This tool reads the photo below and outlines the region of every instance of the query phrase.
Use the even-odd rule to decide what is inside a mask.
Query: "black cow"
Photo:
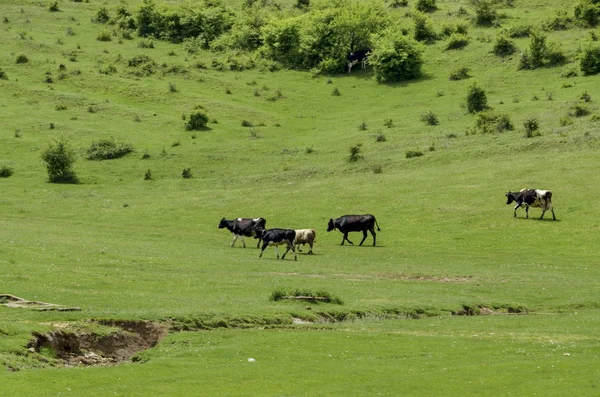
[[[234,236],[230,246],[233,247],[238,237],[242,239],[243,247],[245,248],[244,236],[249,237],[253,237],[259,240],[256,248],[259,248],[261,240],[261,234],[266,226],[266,218],[239,218],[232,220],[227,220],[222,218],[218,226],[219,229],[223,228],[227,228]]]
[[[336,219],[329,219],[327,231],[329,232],[337,228],[344,234],[341,246],[347,240],[350,244],[354,244],[348,239],[348,233],[362,231],[363,233],[363,238],[359,245],[362,245],[367,237],[367,229],[373,237],[373,246],[376,246],[376,234],[374,230],[375,225],[377,225],[377,230],[381,231],[374,216],[369,214],[365,215],[346,215]]]
[[[261,235],[263,242],[262,250],[258,258],[262,257],[263,252],[267,246],[271,245],[275,246],[277,257],[279,260],[278,246],[284,244],[288,247],[282,257],[283,260],[287,252],[291,249],[294,254],[295,260],[297,260],[297,255],[294,247],[294,243],[296,232],[290,229],[285,229],[275,228],[273,229],[263,230]]]
[[[542,209],[541,220],[547,210],[551,210],[553,216],[553,220],[557,220],[556,219],[551,200],[552,194],[549,190],[527,189],[523,189],[518,192],[510,192],[506,193],[507,201],[507,205],[512,203],[513,201],[517,203],[514,209],[514,217],[517,217],[516,211],[519,207],[524,206],[526,211],[526,218],[528,218],[528,213],[529,207],[539,207]]]
[[[368,59],[369,54],[370,56],[371,50],[369,49],[361,49],[363,50],[358,50],[347,55],[347,62],[348,73],[351,73],[351,69],[355,64],[360,63],[361,65],[361,69],[365,69]]]

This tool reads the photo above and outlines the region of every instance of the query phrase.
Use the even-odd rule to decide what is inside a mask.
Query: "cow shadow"
[[[558,219],[554,220],[551,218],[542,218],[540,219],[539,217],[533,218],[524,218],[518,217],[514,219],[517,219],[521,221],[530,221],[545,222],[549,222],[553,223],[555,222],[559,222],[562,221]]]

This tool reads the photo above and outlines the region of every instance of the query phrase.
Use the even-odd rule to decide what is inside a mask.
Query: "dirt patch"
[[[16,308],[25,308],[40,311],[81,311],[80,307],[66,307],[61,305],[50,303],[35,301],[31,301],[9,294],[0,294],[0,304],[1,304],[7,307]]]
[[[91,332],[69,331],[64,329],[51,331],[45,334],[33,333],[34,339],[29,342],[28,347],[30,351],[38,352],[49,349],[68,366],[83,365],[102,365],[113,364],[128,360],[136,353],[155,346],[167,333],[167,327],[147,321],[101,321],[97,324],[114,327],[119,331],[102,334]]]

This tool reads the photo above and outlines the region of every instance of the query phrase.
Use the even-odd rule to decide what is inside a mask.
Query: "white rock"
[[[252,358],[248,358],[248,362],[256,362],[256,359]]]

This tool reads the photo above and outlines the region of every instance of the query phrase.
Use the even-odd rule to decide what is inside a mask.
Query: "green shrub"
[[[422,54],[423,50],[420,44],[413,40],[403,35],[398,31],[385,31],[383,34],[374,36],[373,50],[368,62],[373,66],[374,77],[378,83],[386,83],[406,80],[415,78],[421,76],[421,68],[423,64]]]
[[[367,123],[366,121],[362,121],[358,126],[358,130],[363,131],[367,130]]]
[[[78,183],[79,181],[72,168],[75,161],[75,154],[66,141],[62,140],[58,140],[43,151],[41,157],[46,164],[49,180],[52,183]]]
[[[499,133],[505,131],[513,130],[514,127],[508,115],[504,114],[498,114],[490,112],[482,112],[478,114],[476,122],[476,129],[480,131],[483,134],[495,132]]]
[[[384,127],[385,125],[388,129],[389,128],[393,127],[394,124],[392,119],[390,118],[384,120]]]
[[[386,135],[382,133],[381,132],[377,134],[376,133],[375,138],[376,142],[386,142],[387,140]]]
[[[408,7],[408,0],[391,0],[389,6],[392,8]]]
[[[582,117],[586,116],[590,114],[590,112],[586,106],[582,104],[578,103],[577,103],[572,106],[570,112],[569,110],[569,115],[571,116],[578,117]]]
[[[558,10],[552,18],[544,22],[542,26],[544,30],[549,31],[559,31],[566,30],[570,28],[573,22],[572,18],[568,16],[567,11],[563,10]]]
[[[244,127],[252,127],[254,126],[253,123],[247,120],[242,120],[241,125]]]
[[[532,117],[531,118],[527,118],[524,122],[525,132],[525,137],[530,138],[542,135],[539,131],[539,123],[537,119]]]
[[[498,36],[494,44],[492,52],[498,56],[506,56],[511,55],[515,52],[517,48],[514,42],[510,40],[504,36]]]
[[[20,54],[16,59],[16,63],[19,64],[28,63],[29,61],[28,57],[26,55],[22,54]]]
[[[589,75],[596,74],[600,72],[600,45],[596,43],[588,43],[587,47],[583,51],[580,58],[580,68],[583,73]]]
[[[487,103],[487,96],[485,90],[479,87],[474,82],[469,88],[466,101],[467,103],[467,109],[469,113],[475,113],[480,112],[488,108]]]
[[[182,172],[182,177],[185,179],[189,179],[193,177],[191,170],[191,168],[184,168]]]
[[[351,146],[349,149],[350,154],[348,158],[349,163],[350,162],[355,162],[363,158],[361,154],[361,148],[362,144],[358,144],[354,146]]]
[[[104,6],[102,6],[96,13],[93,19],[91,19],[95,22],[104,24],[110,21],[110,15],[108,9]]]
[[[341,94],[338,88],[336,86],[332,91],[331,95],[334,96],[340,96]]]
[[[419,150],[407,150],[405,153],[405,157],[407,158],[411,158],[423,156],[423,152]]]
[[[152,180],[154,179],[153,176],[151,169],[149,169],[145,172],[144,176],[144,180]]]
[[[433,26],[428,18],[423,14],[419,13],[415,13],[412,15],[414,23],[414,39],[418,41],[425,42],[429,42],[437,40],[438,36],[435,32]]]
[[[417,0],[416,4],[415,5],[416,10],[420,11],[421,12],[426,12],[428,13],[433,12],[437,10],[436,1],[437,0]]]
[[[439,121],[436,115],[430,110],[428,112],[422,115],[421,116],[421,121],[425,122],[428,125],[434,126],[439,124]]]
[[[371,168],[374,174],[381,174],[383,171],[383,166],[380,164],[373,164]]]
[[[458,67],[451,71],[449,76],[449,80],[460,80],[465,79],[470,77],[469,73],[470,71],[471,70],[467,67]]]
[[[575,6],[574,13],[574,17],[583,24],[588,27],[593,27],[597,25],[600,19],[600,2],[597,0],[580,0],[578,4]]]
[[[7,178],[13,175],[14,172],[13,169],[5,165],[0,168],[0,178]]]
[[[464,48],[469,43],[469,39],[467,35],[457,33],[453,33],[450,37],[446,46],[446,50],[459,49]]]
[[[585,91],[580,95],[579,99],[587,103],[591,102],[591,96],[587,93],[589,92]]]
[[[149,49],[153,49],[155,48],[155,44],[153,40],[149,40],[143,39],[139,41],[137,46],[140,48]]]
[[[8,80],[8,76],[7,76],[6,72],[4,72],[0,67],[0,79],[3,80]]]
[[[202,110],[197,110],[191,113],[185,126],[186,130],[199,130],[206,129],[208,124],[209,118]]]
[[[111,36],[110,32],[106,31],[101,31],[103,32],[99,32],[96,38],[99,41],[107,42],[112,40],[112,36]]]
[[[90,147],[87,151],[87,160],[107,160],[120,158],[135,151],[131,144],[123,143],[118,143],[112,138],[110,139],[102,139],[98,141],[93,141]]]
[[[491,1],[487,0],[470,0],[475,10],[475,24],[478,26],[490,26],[498,24],[498,19],[497,12],[493,5]]]
[[[517,25],[519,26],[514,26],[509,28],[507,32],[508,36],[511,38],[516,38],[529,37],[533,29],[531,26],[527,25]]]
[[[60,10],[58,5],[58,1],[56,0],[55,1],[51,1],[48,8],[50,12],[59,12]]]

